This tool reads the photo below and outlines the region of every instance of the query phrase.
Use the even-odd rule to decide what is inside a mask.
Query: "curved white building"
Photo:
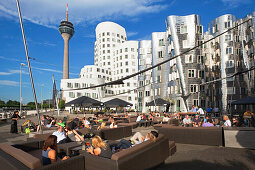
[[[113,49],[119,44],[123,43],[127,40],[126,33],[125,29],[121,26],[115,23],[107,21],[108,22],[103,22],[98,24],[96,28],[96,37],[94,59],[94,64],[97,66],[104,68],[110,69],[112,68],[113,60]]]

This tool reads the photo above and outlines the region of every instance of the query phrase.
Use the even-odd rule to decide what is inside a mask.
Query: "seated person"
[[[56,154],[57,146],[57,137],[53,135],[50,135],[45,141],[44,145],[42,149],[42,164],[45,165],[51,164],[56,162],[57,160],[57,152]],[[64,156],[62,160],[68,159],[70,157]]]
[[[223,117],[224,121],[225,121],[223,126],[226,127],[231,127],[231,122],[228,117],[229,116],[225,115]]]
[[[105,124],[107,123],[103,122],[102,122],[100,126],[98,126],[97,130],[100,130],[105,128]]]
[[[170,119],[168,115],[164,115],[164,117],[162,121],[163,124],[167,124],[169,119]]]
[[[196,107],[194,106],[196,105],[193,105],[191,111],[192,112],[197,112],[198,111]]]
[[[65,124],[60,118],[57,124],[57,126],[60,126],[65,127]]]
[[[254,113],[252,113],[249,109],[247,110],[246,111],[243,116],[244,122],[244,123],[247,127],[249,125],[249,121],[251,121],[251,120],[254,115]]]
[[[87,152],[88,152],[93,155],[102,157],[111,159],[112,153],[111,149],[110,149],[109,145],[102,141],[102,139],[98,136],[96,136],[92,138],[92,147],[91,145],[88,149],[87,147]]]
[[[153,115],[151,113],[148,118],[149,121],[153,121]]]
[[[202,120],[200,119],[198,114],[196,114],[195,118],[193,120],[193,127],[200,127],[202,123]]]
[[[84,116],[83,121],[84,127],[89,128],[90,128],[90,124],[89,120],[85,117]]]
[[[138,115],[137,119],[136,120],[137,123],[139,123],[142,119],[141,115]]]
[[[50,123],[45,126],[49,128],[51,127],[55,127],[56,122],[54,118],[55,117],[51,117],[50,119],[49,117]]]
[[[69,121],[68,126],[72,129],[76,129],[77,128],[77,124],[75,123],[73,117],[70,122]]]
[[[202,127],[214,127],[214,124],[212,123],[212,119],[207,119],[207,122],[205,123],[203,123]]]
[[[240,127],[239,122],[237,119],[238,118],[233,118],[232,121],[232,127]]]
[[[113,119],[111,122],[110,128],[117,128],[117,126],[115,122],[114,121]]]
[[[66,127],[66,136],[72,141],[84,141],[84,138],[80,135],[78,134],[76,130],[71,129],[71,128],[68,124]]]
[[[64,130],[62,126],[58,126],[58,130],[52,133],[54,134],[51,135],[55,135],[57,138],[57,143],[67,143],[66,132],[65,134]]]
[[[148,140],[152,140],[154,142],[156,141],[156,137],[155,134],[152,134],[156,132],[151,133],[153,132],[146,133],[148,134],[144,137],[143,136],[140,132],[136,132],[130,139],[132,144],[139,144],[143,142]]]
[[[186,127],[191,127],[192,126],[192,122],[190,118],[189,119],[189,115],[185,115],[187,116],[183,119],[183,125]]]
[[[201,117],[204,117],[205,115],[204,111],[200,106],[197,112]]]

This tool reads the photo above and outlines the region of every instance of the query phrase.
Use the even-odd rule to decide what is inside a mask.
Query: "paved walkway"
[[[158,170],[167,170],[171,169],[180,170],[187,170],[185,169],[194,170],[222,170],[254,170],[255,168],[255,150],[241,149],[220,147],[200,145],[177,144],[177,152],[172,156],[168,157],[164,164],[156,168]],[[9,133],[10,129],[10,120],[5,124],[0,125],[0,143],[6,142],[11,144],[23,141],[25,141],[28,136],[27,134],[13,134]],[[135,129],[134,128],[133,133],[140,131],[144,136],[149,132],[155,128],[149,127],[145,128],[143,127],[139,127]],[[29,119],[33,121],[37,121],[37,117],[28,117],[30,118],[18,120],[18,126],[20,132],[20,127],[22,123]]]

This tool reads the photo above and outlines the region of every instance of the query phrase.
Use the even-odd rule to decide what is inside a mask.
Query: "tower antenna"
[[[68,4],[67,2],[66,14],[66,21],[68,21]]]

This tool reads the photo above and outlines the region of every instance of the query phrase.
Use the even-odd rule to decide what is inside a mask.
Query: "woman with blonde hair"
[[[96,136],[92,138],[92,146],[87,149],[87,152],[92,153],[90,154],[94,155],[107,158],[111,159],[112,153],[111,149],[110,149],[109,145],[108,145],[104,142],[102,141],[101,137],[97,136]]]
[[[231,127],[231,122],[226,114],[225,116],[224,114],[223,118],[225,121],[223,126],[226,127]]]

